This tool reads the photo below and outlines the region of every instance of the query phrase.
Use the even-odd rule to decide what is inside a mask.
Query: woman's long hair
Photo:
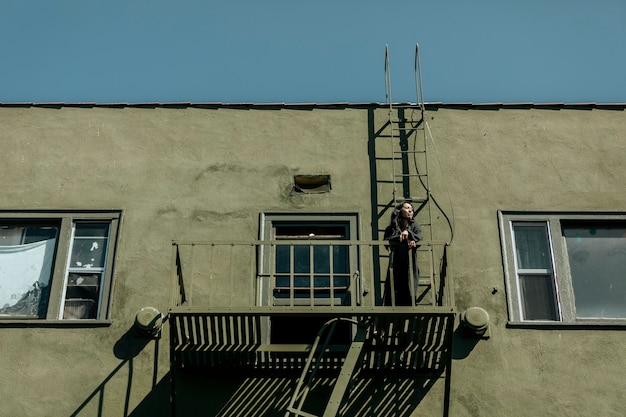
[[[402,208],[404,204],[413,204],[408,200],[404,200],[404,201],[398,204],[394,209],[391,215],[391,219],[390,226],[394,231],[401,231],[400,221]],[[409,219],[409,224],[410,224],[414,222],[413,218]]]

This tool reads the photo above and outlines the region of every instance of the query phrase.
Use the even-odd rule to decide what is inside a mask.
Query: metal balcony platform
[[[169,313],[171,363],[173,371],[228,372],[256,374],[283,372],[290,377],[301,371],[300,385],[309,369],[334,374],[333,411],[325,411],[324,416],[336,414],[350,389],[358,378],[371,378],[371,374],[386,375],[393,378],[399,375],[430,375],[446,378],[445,398],[448,402],[450,372],[455,311],[452,307],[417,306],[413,307],[293,307],[210,308],[181,306],[172,308]],[[324,320],[346,319],[355,326],[354,333],[361,336],[340,344],[320,344],[316,342],[296,344],[271,343],[267,334],[267,320],[276,317],[313,318]],[[310,415],[292,407],[289,411],[295,416]],[[173,382],[173,399],[176,394]]]

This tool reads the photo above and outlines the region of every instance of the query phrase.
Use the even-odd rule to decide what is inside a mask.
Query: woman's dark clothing
[[[390,269],[391,273],[388,272],[385,288],[384,299],[384,305],[394,305],[391,293],[391,283],[390,276],[393,276],[395,306],[411,306],[413,297],[410,284],[409,255],[412,259],[414,284],[413,289],[417,289],[419,274],[416,258],[416,248],[409,248],[408,241],[400,242],[401,229],[393,229],[390,225],[385,232],[384,239],[389,241],[390,249]],[[417,242],[423,239],[421,227],[418,223],[410,223],[407,229],[409,234],[408,239]]]

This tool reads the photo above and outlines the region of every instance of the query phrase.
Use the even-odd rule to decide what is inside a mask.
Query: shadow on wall
[[[454,332],[453,340],[452,355],[453,360],[461,360],[467,358],[471,352],[481,339],[480,337],[472,337],[467,335],[461,325]]]
[[[211,416],[216,417],[284,417],[300,373],[270,372],[265,371],[255,374],[226,371],[212,371],[210,378],[205,372],[193,372],[178,373],[177,382],[177,417]],[[388,373],[380,373],[375,371],[361,374],[354,379],[349,393],[340,410],[341,416],[408,417],[412,415],[426,396],[441,377],[441,373],[416,374],[415,372],[396,373],[391,379]],[[322,416],[334,386],[336,375],[324,374],[318,376],[302,409],[311,415]]]
[[[76,409],[71,415],[71,417],[79,416],[87,408],[92,409],[96,403],[97,416],[102,417],[106,415],[104,409],[107,384],[119,373],[125,369],[127,373],[126,393],[125,398],[123,416],[128,417],[148,416],[153,417],[169,415],[169,374],[157,383],[159,343],[160,339],[147,337],[138,333],[137,329],[133,327],[124,334],[115,344],[113,350],[116,357],[121,360],[120,364],[116,367]],[[133,380],[133,359],[152,342],[154,343],[154,358],[152,390],[148,396],[129,414],[131,391]]]
[[[170,374],[169,372],[155,385],[153,385],[152,389],[149,393],[127,417],[170,417],[170,403],[169,399],[171,390],[170,387]]]

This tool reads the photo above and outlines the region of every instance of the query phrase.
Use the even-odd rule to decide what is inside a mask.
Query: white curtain
[[[10,246],[0,246],[0,308],[4,308],[12,306],[18,302],[24,295],[34,288],[35,283],[39,282],[42,287],[48,286],[49,284],[54,256],[55,242],[54,238],[33,243]]]
[[[552,269],[552,262],[550,250],[548,243],[548,238],[546,225],[527,225],[517,224],[514,226],[515,242],[518,266],[521,269]]]

